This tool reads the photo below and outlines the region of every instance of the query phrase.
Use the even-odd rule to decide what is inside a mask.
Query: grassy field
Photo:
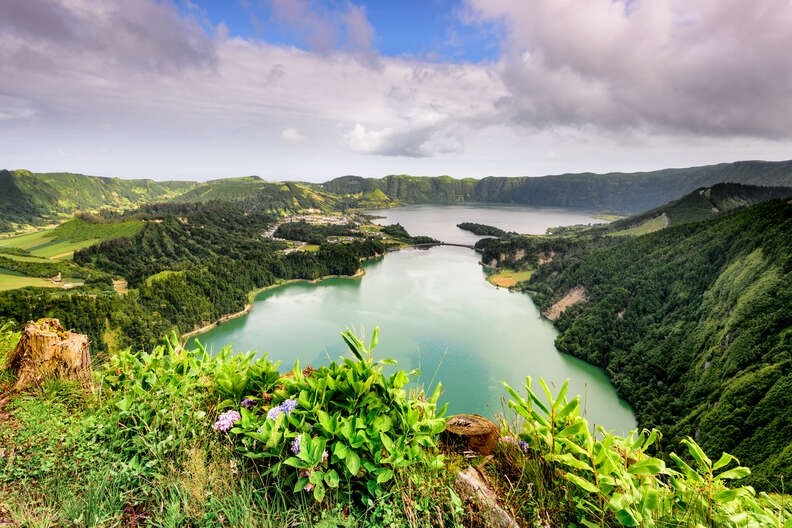
[[[15,289],[31,286],[42,287],[56,287],[53,283],[48,280],[43,278],[29,277],[20,275],[5,273],[0,273],[0,291]]]
[[[665,228],[668,224],[667,218],[665,214],[661,215],[646,221],[632,228],[612,233],[612,236],[622,236],[631,235],[638,236],[656,231]]]
[[[32,257],[38,257],[46,259],[62,260],[71,258],[74,251],[90,246],[100,241],[125,236],[133,236],[143,227],[143,221],[133,221],[114,224],[92,223],[80,218],[74,218],[54,228],[43,229],[33,232],[6,238],[0,239],[0,247],[17,248],[29,251],[31,256],[9,256],[18,260],[37,261],[28,259]]]
[[[496,286],[507,288],[515,286],[520,282],[527,281],[535,271],[533,270],[523,270],[521,271],[509,269],[504,269],[492,274],[487,277],[487,281]]]

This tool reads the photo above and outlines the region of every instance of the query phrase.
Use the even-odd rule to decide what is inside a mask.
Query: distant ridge
[[[282,213],[310,209],[329,211],[351,208],[376,208],[411,203],[452,203],[465,202],[508,203],[545,207],[562,207],[630,214],[646,211],[678,199],[695,190],[723,183],[792,188],[792,162],[743,161],[739,162],[646,172],[597,174],[585,173],[530,177],[496,177],[455,179],[448,176],[426,177],[403,175],[390,175],[383,178],[369,178],[347,175],[319,184],[293,181],[272,183],[257,176],[225,178],[204,182],[137,180],[98,177],[67,173],[34,173],[22,170],[0,170],[0,232],[32,225],[41,225],[60,220],[79,211],[92,211],[103,207],[130,208],[149,203],[165,201],[186,202],[221,200],[233,202],[249,210]]]

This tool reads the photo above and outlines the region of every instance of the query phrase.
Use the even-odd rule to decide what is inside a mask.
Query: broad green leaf
[[[381,484],[388,481],[389,480],[393,477],[393,471],[389,469],[385,469],[380,471],[377,475],[377,479],[376,480],[378,484]]]
[[[325,492],[326,490],[324,485],[321,481],[315,485],[313,491],[313,495],[316,501],[322,502],[325,496]]]
[[[656,475],[662,473],[665,468],[665,464],[662,460],[651,457],[645,459],[630,465],[627,470],[630,474],[637,475]]]
[[[357,476],[360,469],[360,459],[358,455],[354,451],[350,451],[346,459],[346,465],[348,470],[352,476]]]
[[[569,472],[565,472],[564,476],[573,483],[584,490],[593,493],[597,493],[598,489],[596,485],[574,474]]]
[[[741,479],[746,477],[751,474],[750,468],[740,466],[723,472],[714,477],[715,479],[722,480],[728,480]]]
[[[329,469],[325,474],[324,479],[327,484],[330,488],[337,488],[339,484],[339,477],[335,469]]]

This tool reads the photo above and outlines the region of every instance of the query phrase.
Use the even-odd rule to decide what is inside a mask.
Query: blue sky
[[[464,16],[465,8],[459,0],[380,0],[371,2],[356,2],[351,4],[362,7],[376,34],[371,45],[383,56],[413,58],[438,62],[471,62],[492,61],[498,58],[504,31],[502,25],[495,21],[471,21]],[[212,27],[222,22],[228,27],[229,35],[249,39],[260,39],[273,44],[292,46],[307,50],[311,47],[300,32],[279,20],[269,0],[179,0],[180,9],[186,15],[197,15]],[[347,0],[322,0],[308,2],[312,10],[329,20],[346,10],[351,3]],[[339,41],[344,42],[344,27],[339,27]]]

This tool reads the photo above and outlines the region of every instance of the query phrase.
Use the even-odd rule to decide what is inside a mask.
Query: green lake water
[[[375,326],[381,326],[380,341],[374,357],[397,359],[400,368],[422,370],[418,383],[432,389],[439,380],[445,391],[441,400],[449,402],[449,413],[477,413],[490,416],[502,409],[504,392],[501,381],[521,389],[526,376],[541,377],[557,386],[570,378],[570,393],[582,395],[590,422],[624,433],[636,425],[630,406],[620,400],[602,371],[572,357],[560,354],[553,345],[557,333],[550,322],[542,319],[528,295],[496,288],[486,282],[476,253],[468,249],[448,246],[428,249],[405,249],[364,264],[365,276],[357,279],[329,279],[316,284],[294,283],[260,293],[250,314],[228,322],[197,339],[214,351],[231,344],[236,351],[255,350],[281,362],[281,371],[289,370],[298,358],[301,365],[319,366],[348,353],[339,334],[346,327],[369,336]],[[376,212],[390,218],[377,221],[388,223],[396,216],[409,231],[457,242],[474,242],[477,237],[466,238],[467,233],[454,233],[456,223],[471,220],[525,232],[542,232],[551,225],[595,222],[583,213],[556,211],[543,222],[541,210],[525,208],[526,221],[512,225],[497,221],[498,208],[488,207],[476,217],[474,207],[440,206],[413,206],[427,221],[419,222],[404,208]],[[519,208],[503,207],[504,217],[511,217]],[[460,236],[450,240],[449,233]]]

